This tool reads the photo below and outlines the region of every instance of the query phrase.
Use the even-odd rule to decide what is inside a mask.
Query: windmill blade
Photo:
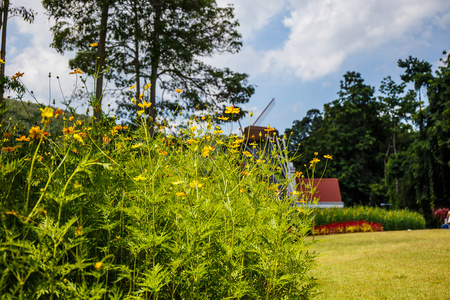
[[[270,112],[273,108],[275,104],[275,98],[273,98],[265,108],[263,111],[256,120],[253,124],[252,126],[256,126],[261,123]],[[258,122],[259,120],[259,124]]]

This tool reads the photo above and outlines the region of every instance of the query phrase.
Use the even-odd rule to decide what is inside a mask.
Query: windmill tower
[[[251,153],[257,159],[264,159],[269,160],[273,163],[277,164],[282,170],[283,177],[291,180],[287,190],[290,193],[296,190],[296,186],[294,178],[295,170],[292,162],[289,162],[287,155],[286,141],[285,140],[284,135],[280,137],[278,130],[270,127],[270,123],[267,127],[260,126],[260,124],[272,109],[275,104],[275,99],[273,98],[265,108],[253,124],[253,125],[245,127],[242,133],[244,138],[246,139],[245,150]],[[274,174],[270,179],[274,182],[281,182],[281,179]],[[275,146],[282,151],[277,151],[277,156],[273,157],[271,153]],[[260,146],[251,146],[252,143]]]

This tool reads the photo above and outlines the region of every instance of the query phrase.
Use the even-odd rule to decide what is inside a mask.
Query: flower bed
[[[383,231],[383,228],[381,224],[372,222],[369,223],[364,220],[359,221],[350,221],[340,222],[329,224],[319,226],[315,226],[314,235],[323,235],[332,234],[345,233],[366,232]]]
[[[316,210],[315,219],[315,224],[318,226],[335,223],[349,221],[360,221],[365,220],[368,222],[381,223],[384,231],[415,229],[425,229],[426,222],[423,216],[419,213],[406,210],[387,210],[379,208],[359,206],[358,207],[340,208],[334,208],[320,209]]]

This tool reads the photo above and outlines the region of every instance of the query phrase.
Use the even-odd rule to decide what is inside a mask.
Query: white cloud
[[[282,49],[267,52],[265,60],[270,62],[271,70],[275,66],[278,72],[287,72],[305,80],[319,78],[338,70],[342,63],[353,54],[378,47],[383,44],[396,39],[402,39],[415,33],[425,33],[422,29],[424,22],[434,18],[441,26],[445,26],[449,21],[447,14],[437,17],[443,12],[447,12],[450,7],[450,2],[437,0],[424,2],[419,0],[377,1],[373,0],[361,1],[357,0],[349,1],[328,0],[324,1],[299,1],[289,0],[293,9],[283,23],[290,29],[289,39],[285,43]]]
[[[32,8],[37,14],[33,23],[31,24],[24,21],[19,17],[14,17],[8,22],[7,59],[7,75],[12,75],[18,71],[24,72],[24,76],[21,78],[28,89],[33,91],[38,101],[44,103],[48,103],[49,97],[49,73],[52,73],[51,82],[51,100],[55,99],[59,103],[63,100],[56,77],[59,76],[61,84],[65,97],[69,96],[74,87],[75,81],[74,75],[69,76],[68,61],[71,56],[70,53],[63,56],[57,53],[54,49],[49,47],[52,40],[50,28],[51,24],[46,15],[40,1],[29,3],[29,1],[20,0],[13,3],[14,7],[24,6],[27,8]]]
[[[392,42],[408,44],[408,48],[420,45],[428,46],[436,26],[445,29],[450,23],[450,1],[440,0],[398,0],[394,1],[382,0],[352,0],[344,1],[338,0],[308,1],[289,0],[281,1],[233,0],[237,18],[241,20],[240,32],[243,32],[244,46],[240,54],[231,56],[215,57],[214,61],[219,65],[224,65],[252,75],[269,74],[273,77],[281,77],[292,76],[307,80],[317,79],[338,71],[346,59],[351,59],[352,55],[364,53]],[[281,13],[286,13],[284,20],[288,37],[281,48],[269,50],[258,49],[255,43],[246,47],[246,42],[254,39],[252,34],[267,29],[272,18]],[[227,3],[231,0],[220,0],[219,3]]]
[[[278,1],[270,0],[217,0],[218,5],[223,7],[230,3],[234,6],[235,17],[240,23],[239,31],[245,40],[251,40],[254,36],[255,31],[264,28],[270,21],[272,17],[280,13],[285,9],[286,1],[284,0],[276,0]]]

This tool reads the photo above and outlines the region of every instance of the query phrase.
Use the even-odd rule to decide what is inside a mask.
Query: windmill
[[[282,170],[283,176],[288,179],[293,179],[295,173],[295,169],[292,162],[291,163],[286,155],[286,142],[284,136],[280,137],[278,130],[270,127],[270,124],[265,127],[259,125],[273,108],[275,104],[275,98],[273,98],[254,122],[253,125],[245,127],[242,133],[243,137],[246,139],[245,150],[251,153],[257,159],[265,159],[277,164]],[[290,193],[296,190],[295,180],[291,180],[291,181],[288,187],[288,192]],[[271,153],[275,145],[279,149],[283,151],[277,151],[277,156],[273,157]],[[270,178],[274,182],[281,182],[281,178],[278,178],[275,174]],[[260,146],[250,145],[255,143]]]

